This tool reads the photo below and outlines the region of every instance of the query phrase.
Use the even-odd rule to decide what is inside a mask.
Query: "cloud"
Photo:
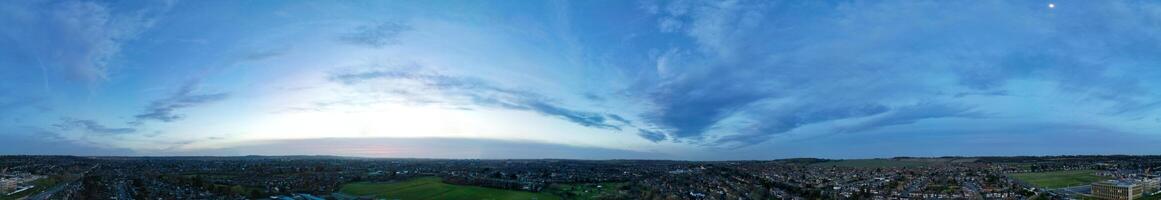
[[[0,115],[8,113],[14,113],[14,111],[25,108],[41,106],[44,100],[43,98],[36,97],[22,96],[19,94],[17,94],[0,89]]]
[[[533,92],[516,90],[499,87],[485,81],[468,77],[459,77],[424,71],[419,68],[406,68],[402,69],[376,69],[354,72],[343,72],[332,74],[330,80],[347,86],[362,87],[368,92],[375,93],[387,93],[396,98],[403,98],[393,100],[408,103],[437,104],[454,107],[473,106],[529,111],[547,116],[562,119],[586,127],[614,130],[622,130],[622,126],[613,123],[631,124],[628,120],[611,114],[583,111],[564,107],[543,96]]]
[[[134,93],[158,78],[189,70],[142,68],[118,74],[120,66],[150,66],[191,48],[138,41],[140,35],[154,42],[177,38],[242,39],[258,43],[207,43],[187,47],[228,50],[224,53],[194,53],[168,67],[218,65],[192,72],[195,80],[226,72],[233,77],[221,80],[225,87],[253,87],[242,83],[274,77],[267,73],[312,72],[311,66],[282,63],[293,47],[329,47],[336,44],[358,50],[334,58],[361,60],[382,57],[414,57],[426,63],[474,63],[478,66],[446,66],[447,72],[418,67],[411,69],[368,68],[331,73],[329,83],[293,86],[307,89],[290,91],[300,98],[309,93],[338,91],[339,95],[310,96],[331,101],[306,102],[309,111],[335,106],[383,103],[428,104],[456,109],[491,109],[524,112],[596,129],[627,131],[649,141],[699,147],[756,148],[798,138],[846,138],[892,131],[929,135],[970,134],[963,131],[924,132],[930,124],[989,122],[1048,122],[1062,124],[1089,122],[1102,129],[1149,134],[1156,131],[1161,97],[1161,29],[1154,28],[1161,19],[1161,3],[1145,1],[1109,1],[1065,2],[1056,9],[1045,9],[1042,3],[992,0],[968,1],[758,1],[751,0],[642,2],[641,13],[622,12],[625,5],[598,4],[609,9],[586,9],[594,5],[576,5],[548,18],[502,16],[510,26],[484,26],[454,17],[398,16],[439,23],[420,35],[411,35],[411,25],[395,22],[356,24],[336,30],[302,30],[285,26],[221,26],[220,34],[191,36],[180,23],[159,32],[145,32],[162,17],[158,8],[128,2],[68,1],[25,1],[0,4],[0,24],[18,28],[0,29],[0,80],[0,88],[21,94],[0,94],[0,114],[16,123],[54,124],[56,118],[45,115],[20,118],[42,106],[107,106],[118,112],[109,94]],[[194,82],[131,109],[134,125],[149,121],[174,122],[196,107],[234,97],[235,93],[200,90]],[[362,13],[319,16],[249,17],[250,12],[238,12],[235,17],[255,19],[254,24],[277,25],[288,20],[328,23]],[[119,82],[93,91],[86,99],[66,88],[52,88],[70,82]],[[263,41],[278,41],[282,39],[307,39],[294,45],[262,45]],[[290,68],[250,69],[237,65],[286,65]],[[450,35],[477,42],[449,42],[438,37]],[[205,23],[197,17],[175,16],[192,24]],[[475,13],[458,14],[486,19],[493,12]],[[608,18],[629,19],[615,23],[591,23]],[[395,46],[414,36],[416,46]],[[375,49],[396,47],[407,48],[383,53]],[[319,35],[313,31],[330,33],[323,38],[299,38]],[[274,78],[304,84],[310,80]],[[557,91],[530,90],[525,87],[561,89]],[[72,123],[76,130],[85,130],[85,123]],[[93,123],[94,130],[116,130]],[[196,9],[174,14],[199,14]]]
[[[510,107],[513,108],[523,110],[531,110],[544,115],[558,117],[583,126],[606,129],[621,130],[619,126],[609,124],[609,120],[603,114],[573,110],[550,104],[546,102],[537,100],[528,99],[520,101],[524,104]]]
[[[339,37],[339,41],[340,41],[350,44],[364,46],[374,48],[381,48],[398,43],[397,38],[400,34],[410,29],[410,26],[401,23],[393,22],[382,22],[378,24],[358,26],[352,31],[344,34]]]
[[[967,122],[960,126],[935,126],[925,129],[899,129],[862,134],[852,134],[841,137],[822,137],[813,139],[783,142],[776,150],[766,149],[781,157],[813,157],[849,159],[854,158],[876,158],[906,156],[934,157],[939,156],[1018,156],[1120,154],[1154,154],[1161,153],[1161,149],[1155,147],[1161,139],[1152,135],[1130,133],[1098,126],[1073,123],[1007,123],[1003,124]]]
[[[155,100],[146,108],[144,112],[134,116],[135,120],[131,124],[140,124],[148,120],[155,120],[163,122],[173,122],[181,119],[185,116],[175,112],[179,110],[223,100],[229,97],[229,93],[222,92],[216,93],[197,94],[195,93],[199,85],[197,81],[192,81],[185,84],[176,92],[162,99]]]
[[[38,104],[40,101],[40,99],[34,98],[17,98],[15,99],[0,99],[0,111],[5,111],[32,106]]]
[[[657,153],[590,147],[583,147],[527,141],[457,138],[320,138],[318,139],[301,139],[250,141],[237,146],[217,149],[197,149],[177,150],[170,152],[159,152],[163,155],[326,155],[399,158],[437,158],[460,159],[661,159],[669,156]]]
[[[57,137],[52,133],[41,130],[25,129],[21,129],[6,133],[3,140],[0,140],[0,152],[5,155],[62,155],[85,156],[121,156],[132,155],[134,151],[127,149],[96,146],[90,144],[67,140]]]
[[[883,115],[877,116],[869,120],[853,126],[845,127],[842,132],[860,132],[867,131],[883,127],[903,125],[915,123],[921,120],[936,118],[985,118],[987,114],[975,111],[971,107],[962,105],[941,103],[924,102],[913,105],[903,106]]]
[[[632,123],[631,121],[620,116],[615,114],[607,114],[606,116],[610,119],[621,123],[627,125],[631,125]]]
[[[743,147],[763,142],[773,135],[788,132],[804,126],[846,119],[860,118],[879,115],[892,110],[884,105],[874,104],[862,104],[824,103],[812,102],[795,106],[776,106],[773,110],[755,109],[744,111],[741,118],[752,121],[727,125],[722,127],[731,127],[726,130],[736,133],[703,143],[710,146],[732,148]]]
[[[0,18],[7,26],[24,28],[0,30],[0,35],[10,40],[3,42],[5,48],[13,48],[17,54],[2,55],[7,59],[15,60],[23,65],[39,67],[46,71],[59,72],[71,79],[92,85],[109,79],[114,67],[110,63],[121,50],[123,44],[136,38],[139,34],[152,26],[160,15],[168,10],[171,4],[167,3],[141,6],[139,10],[127,10],[123,7],[114,7],[93,1],[57,1],[51,2],[30,1],[26,2],[9,4],[0,9],[13,11],[0,14]]]
[[[289,48],[279,48],[277,49],[272,49],[260,50],[248,53],[243,56],[240,60],[245,61],[252,61],[263,60],[285,55]]]
[[[643,129],[638,129],[638,135],[650,141],[655,142],[659,142],[664,140],[668,137],[663,133],[655,131],[651,131]]]
[[[953,96],[957,98],[958,98],[970,96],[1007,96],[1009,95],[1008,91],[1001,90],[999,91],[992,91],[970,92],[964,92],[957,93]]]
[[[846,120],[870,120],[865,124],[845,128],[849,132],[910,124],[923,119],[952,117],[983,118],[988,117],[969,108],[988,105],[984,102],[971,102],[969,96],[1005,97],[1027,95],[1022,93],[1041,89],[1013,88],[1013,84],[1046,83],[1049,89],[1109,111],[1109,115],[1121,115],[1119,111],[1135,108],[1156,109],[1157,91],[1149,85],[1161,85],[1157,78],[1161,73],[1154,66],[1161,63],[1144,55],[1161,52],[1161,30],[1142,28],[1161,19],[1155,3],[1110,3],[1080,2],[1088,11],[1055,9],[1049,10],[1022,2],[999,1],[943,2],[888,1],[882,2],[781,2],[740,0],[705,2],[679,1],[643,6],[645,13],[655,14],[657,29],[646,38],[673,38],[663,45],[651,40],[635,41],[639,52],[682,52],[650,55],[654,66],[641,66],[651,77],[640,77],[627,92],[647,101],[649,110],[641,115],[647,124],[654,125],[677,141],[720,147],[743,147],[763,142],[777,135],[811,125],[837,126],[836,122]]]
[[[82,131],[88,133],[92,133],[106,135],[116,135],[134,133],[138,130],[132,128],[117,128],[107,127],[98,123],[98,122],[91,120],[82,120],[78,119],[64,118],[58,123],[53,126],[64,131],[70,131],[77,130]]]

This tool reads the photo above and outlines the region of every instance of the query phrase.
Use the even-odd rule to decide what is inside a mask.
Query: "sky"
[[[610,1],[121,1],[31,0],[0,2],[0,80],[0,154],[151,156],[190,155],[331,155],[371,157],[740,160],[804,157],[863,158],[906,156],[986,156],[1105,154],[1161,154],[1161,1],[889,1]]]

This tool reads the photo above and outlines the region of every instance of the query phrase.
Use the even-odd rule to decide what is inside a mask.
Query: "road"
[[[1091,194],[1091,185],[1080,185],[1078,186],[1069,187],[1063,188],[1055,189],[1052,191],[1062,194],[1070,196]]]
[[[79,184],[80,179],[69,181],[65,183],[58,184],[40,193],[25,198],[25,200],[46,200],[50,198],[55,194],[66,188],[71,185]],[[101,165],[96,165],[91,168],[80,174],[81,178],[82,177],[93,170],[99,167]]]
[[[63,184],[59,184],[38,194],[27,197],[26,200],[46,200],[56,193],[60,191],[70,185],[75,183],[76,181],[72,182],[71,182]]]
[[[117,199],[132,199],[131,195],[128,193],[127,184],[125,180],[118,180],[117,183],[116,187],[116,191]]]

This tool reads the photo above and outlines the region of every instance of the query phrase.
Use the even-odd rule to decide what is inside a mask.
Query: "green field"
[[[1042,187],[1050,189],[1060,188],[1088,184],[1094,182],[1108,179],[1109,178],[1095,175],[1096,170],[1071,170],[1069,171],[1059,171],[1009,174],[1011,177]]]
[[[11,200],[20,199],[27,196],[39,193],[45,190],[58,184],[57,180],[53,178],[42,178],[34,181],[33,180],[33,184],[37,187],[18,193],[14,194],[10,196],[5,196],[5,194],[0,194],[0,200]]]
[[[597,183],[575,184],[553,184],[546,192],[570,199],[630,199],[626,194],[622,193],[622,188],[626,187],[629,183],[623,183],[612,182],[608,183]]]
[[[437,177],[424,177],[401,182],[387,183],[375,183],[363,182],[346,184],[339,190],[343,193],[358,196],[374,196],[375,198],[392,199],[413,200],[430,199],[453,200],[473,200],[486,199],[499,200],[503,199],[522,200],[534,199],[545,200],[555,200],[560,198],[550,194],[508,190],[471,186],[455,185],[444,183]]]

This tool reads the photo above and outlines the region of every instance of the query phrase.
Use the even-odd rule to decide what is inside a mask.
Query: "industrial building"
[[[1129,180],[1110,180],[1106,181],[1096,182],[1092,184],[1092,196],[1098,198],[1108,200],[1131,200],[1143,196],[1145,189],[1145,185],[1137,181]]]

